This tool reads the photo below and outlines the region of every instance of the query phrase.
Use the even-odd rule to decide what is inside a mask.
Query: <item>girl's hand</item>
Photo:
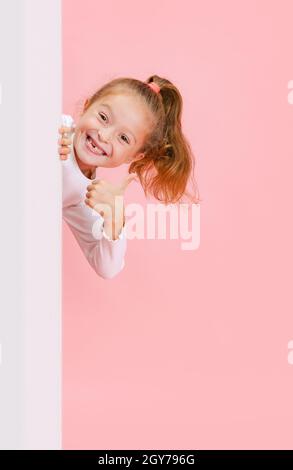
[[[116,239],[125,223],[124,208],[124,193],[129,184],[134,180],[139,181],[136,174],[129,174],[118,184],[113,184],[107,181],[101,179],[99,180],[94,180],[87,188],[85,203],[97,212],[104,217],[104,229],[108,236],[113,239]]]
[[[69,146],[71,145],[72,141],[71,135],[74,129],[73,127],[65,127],[63,126],[58,129],[59,134],[61,134],[61,136],[58,141],[59,147],[58,146],[58,151],[60,158],[60,160],[66,160],[68,157],[69,152],[70,154],[70,150]]]

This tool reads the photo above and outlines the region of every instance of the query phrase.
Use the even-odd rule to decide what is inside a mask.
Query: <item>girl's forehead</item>
[[[146,107],[140,98],[134,95],[126,94],[124,94],[120,93],[122,94],[112,95],[107,95],[98,99],[95,104],[98,105],[105,104],[105,103],[109,106],[117,109],[118,110],[124,107],[127,102],[127,106],[132,106],[136,108],[140,107],[142,111],[146,109]]]

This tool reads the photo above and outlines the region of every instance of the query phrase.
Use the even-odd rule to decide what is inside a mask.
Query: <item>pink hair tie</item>
[[[152,82],[148,83],[147,85],[157,93],[161,92],[160,91],[160,88],[156,83]]]

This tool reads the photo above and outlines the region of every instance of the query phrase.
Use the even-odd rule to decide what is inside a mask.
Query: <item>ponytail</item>
[[[153,131],[140,151],[145,153],[145,157],[132,163],[129,168],[129,172],[135,171],[140,179],[143,188],[146,195],[150,193],[158,200],[167,204],[170,203],[182,202],[185,197],[190,201],[194,203],[200,203],[199,194],[194,175],[195,159],[190,145],[183,133],[181,128],[182,110],[183,106],[182,102],[182,98],[177,88],[168,80],[154,75],[147,80],[146,84],[153,82],[160,87],[160,93],[154,93],[151,89],[149,93],[151,95],[149,103],[156,119]],[[190,183],[192,186],[191,191],[187,188]]]

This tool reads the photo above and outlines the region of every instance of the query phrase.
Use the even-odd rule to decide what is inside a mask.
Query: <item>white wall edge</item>
[[[1,299],[0,338],[1,351],[0,378],[1,396],[0,449],[61,449],[61,359],[62,253],[62,227],[61,168],[57,152],[58,127],[60,123],[62,98],[61,49],[61,0],[8,0],[1,3],[0,9],[1,67],[0,71],[1,95],[0,113],[2,178],[1,196],[3,203],[1,239],[1,284],[4,289]]]

